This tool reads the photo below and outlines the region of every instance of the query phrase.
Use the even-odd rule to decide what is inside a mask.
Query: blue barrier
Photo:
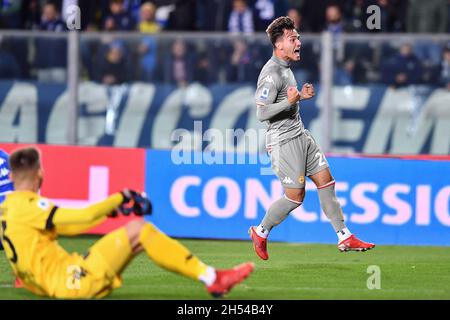
[[[450,245],[450,214],[449,210],[450,190],[448,179],[450,175],[450,161],[412,160],[372,158],[358,158],[328,157],[336,185],[337,195],[341,202],[349,229],[362,238],[380,244],[421,245]],[[159,227],[170,235],[178,237],[231,239],[248,239],[247,229],[261,220],[270,204],[282,195],[281,185],[274,175],[261,175],[261,164],[237,164],[209,165],[205,163],[174,165],[171,152],[148,150],[146,157],[146,190],[154,202],[154,215],[150,218]],[[273,230],[270,240],[293,242],[318,243],[336,243],[337,238],[330,224],[321,211],[315,186],[309,180],[306,186],[307,192],[304,204],[293,212],[284,222]],[[198,152],[192,156],[202,160],[203,154]]]

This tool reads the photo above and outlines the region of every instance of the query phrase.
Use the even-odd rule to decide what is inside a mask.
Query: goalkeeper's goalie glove
[[[122,203],[118,208],[118,211],[124,215],[127,216],[131,214],[135,214],[137,216],[152,215],[152,204],[144,192],[140,193],[129,189],[125,189],[120,192],[125,200]]]

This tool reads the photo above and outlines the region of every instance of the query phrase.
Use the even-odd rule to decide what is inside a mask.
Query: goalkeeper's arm
[[[91,222],[82,224],[60,225],[62,224],[58,225],[55,226],[56,230],[57,235],[70,236],[75,236],[84,233],[102,223],[107,220],[107,216],[103,216]]]
[[[78,234],[91,228],[104,221],[108,215],[109,215],[125,201],[122,193],[115,193],[106,199],[85,208],[79,209],[60,208],[54,207],[47,222],[48,225],[56,228],[58,234],[71,235]]]

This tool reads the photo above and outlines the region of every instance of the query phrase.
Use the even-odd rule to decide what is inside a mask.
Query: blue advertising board
[[[414,160],[387,158],[329,157],[328,159],[336,184],[336,194],[342,206],[348,228],[362,239],[379,244],[422,245],[450,245],[450,183],[450,161]],[[267,174],[262,168],[270,166],[264,161],[240,163],[234,157],[234,164],[209,164],[204,153],[190,153],[191,163],[179,163],[171,151],[146,150],[146,191],[154,202],[154,215],[150,218],[160,228],[171,236],[182,237],[224,239],[248,239],[247,231],[249,227],[260,222],[271,203],[283,195],[283,190],[276,176]],[[292,212],[289,217],[272,231],[269,239],[276,241],[307,243],[337,243],[337,238],[329,222],[320,209],[320,205],[315,185],[309,180],[306,185],[306,195],[303,205]]]

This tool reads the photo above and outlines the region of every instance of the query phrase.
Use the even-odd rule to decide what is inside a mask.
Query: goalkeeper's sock
[[[256,232],[260,237],[267,238],[272,228],[277,225],[284,221],[291,211],[292,211],[302,204],[302,202],[293,201],[285,196],[276,201],[270,206],[261,223],[256,229]]]
[[[216,274],[215,269],[205,264],[201,261],[179,242],[167,236],[152,224],[148,223],[142,229],[139,239],[147,254],[155,263],[165,269],[185,276],[195,280],[200,280],[208,286],[214,282],[216,278]]]

